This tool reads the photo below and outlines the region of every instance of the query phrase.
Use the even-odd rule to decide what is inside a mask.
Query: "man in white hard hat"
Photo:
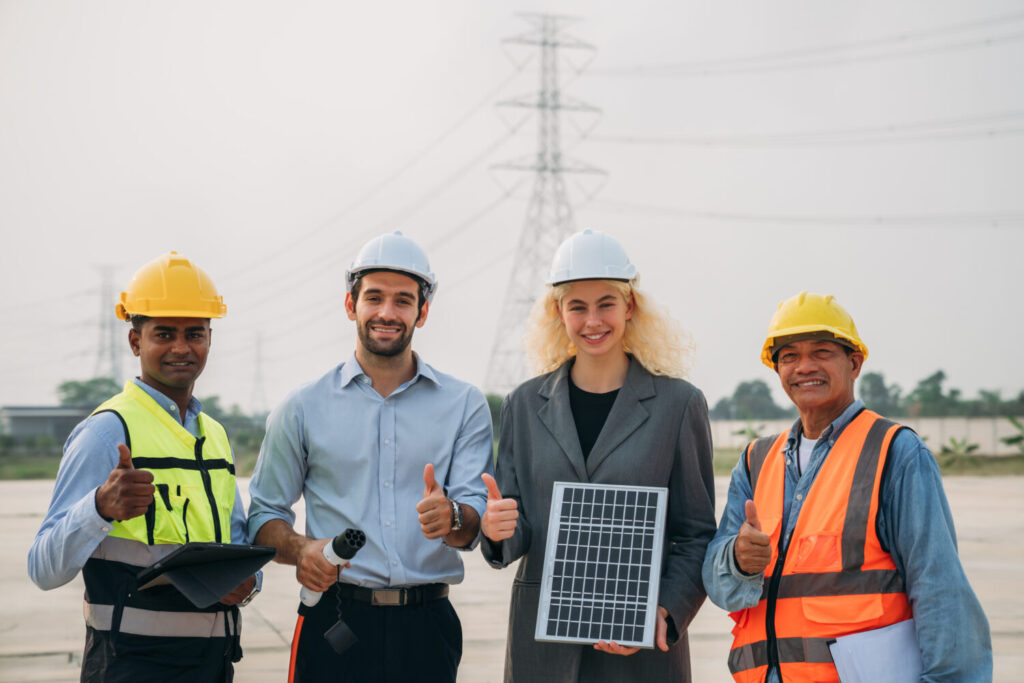
[[[832,297],[803,292],[782,303],[772,319],[760,359],[775,372],[800,415],[789,431],[750,443],[732,474],[727,505],[704,562],[703,576],[709,599],[730,612],[736,623],[728,664],[736,681],[850,681],[848,665],[860,669],[857,680],[991,682],[992,658],[989,625],[959,561],[952,517],[934,458],[917,434],[869,410],[854,395],[854,383],[869,352],[848,313]]]
[[[132,326],[127,335],[132,352],[140,359],[140,374],[75,428],[67,440],[50,507],[29,552],[28,567],[32,580],[45,591],[64,585],[81,571],[85,585],[86,644],[80,680],[97,682],[146,681],[212,682],[233,680],[233,661],[240,659],[238,606],[246,604],[258,591],[256,576],[247,577],[235,590],[210,607],[198,608],[171,584],[142,589],[135,580],[139,572],[190,542],[247,543],[245,513],[235,480],[233,456],[223,427],[204,413],[192,390],[205,366],[211,345],[210,318],[223,318],[227,309],[207,273],[173,251],[147,264],[134,275],[115,312]]]
[[[299,585],[324,596],[314,605],[300,604],[291,657],[289,681],[455,681],[462,648],[461,625],[447,597],[449,585],[462,581],[464,571],[458,551],[474,548],[487,495],[480,474],[492,471],[492,428],[485,398],[478,389],[430,367],[410,348],[414,329],[424,326],[437,284],[422,248],[399,232],[376,237],[364,246],[346,273],[345,311],[358,330],[355,353],[319,380],[296,389],[268,418],[267,432],[250,487],[249,531],[262,544],[278,548],[278,561],[295,566]],[[349,528],[365,532],[366,544],[340,569],[325,558],[325,545]],[[305,496],[306,534],[295,532],[292,506],[300,496]],[[340,647],[336,637],[340,629],[351,635]]]

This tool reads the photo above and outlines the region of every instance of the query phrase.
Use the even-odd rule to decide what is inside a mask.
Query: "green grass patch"
[[[34,453],[32,454],[13,454],[0,456],[0,480],[55,479],[59,466],[61,455],[49,453],[40,454]]]
[[[714,448],[713,461],[714,473],[717,475],[729,475],[736,465],[739,459],[742,449],[734,448]]]
[[[1024,475],[1024,454],[1017,454],[1008,456],[978,456],[972,455],[962,456],[945,466],[942,470],[944,476],[956,476],[960,475],[979,476],[1013,476]]]
[[[971,455],[958,458],[943,469],[944,476],[1024,476],[1024,454],[1007,456],[981,456]],[[12,454],[0,455],[0,480],[55,479],[61,458],[60,454],[44,453],[30,454]],[[734,448],[715,448],[713,459],[715,475],[729,476],[739,459],[741,450]],[[251,476],[259,452],[255,449],[242,448],[235,452],[236,472],[239,477]]]

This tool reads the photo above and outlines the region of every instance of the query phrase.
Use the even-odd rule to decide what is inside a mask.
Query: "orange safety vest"
[[[762,531],[770,535],[773,555],[765,571],[761,600],[756,606],[732,613],[734,642],[729,657],[729,668],[738,683],[764,682],[770,667],[778,666],[783,681],[839,682],[828,646],[838,636],[884,627],[913,617],[904,582],[890,554],[882,548],[876,533],[879,488],[891,440],[902,427],[866,409],[854,418],[837,439],[806,496],[789,543],[780,545],[784,502],[786,433],[757,440],[748,446],[745,456]]]

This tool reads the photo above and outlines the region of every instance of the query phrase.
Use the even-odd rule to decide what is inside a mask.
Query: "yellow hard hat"
[[[172,250],[147,264],[135,273],[126,291],[121,293],[120,300],[115,309],[116,315],[123,320],[128,320],[133,315],[141,315],[149,317],[173,317],[222,318],[226,313],[226,306],[209,276],[203,270]]]
[[[863,353],[864,357],[868,357],[868,349],[860,337],[852,318],[846,310],[836,302],[834,296],[809,293],[804,291],[791,298],[780,303],[771,321],[761,354],[762,363],[774,369],[773,353],[781,343],[789,343],[806,339],[832,339]]]

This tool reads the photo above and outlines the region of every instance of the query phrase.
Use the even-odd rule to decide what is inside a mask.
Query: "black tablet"
[[[230,593],[276,555],[276,549],[271,547],[216,543],[189,543],[181,546],[165,557],[140,571],[136,578],[139,590],[170,583],[199,608],[205,608],[215,603]]]

